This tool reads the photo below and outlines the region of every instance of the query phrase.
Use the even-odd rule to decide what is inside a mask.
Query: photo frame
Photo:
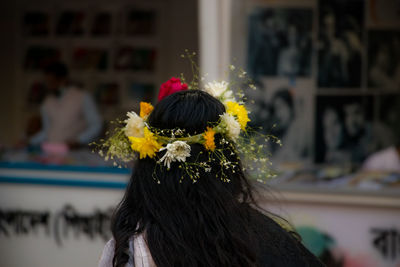
[[[68,10],[61,11],[56,20],[55,34],[59,36],[80,36],[84,35],[86,31],[87,15],[85,11],[81,10],[67,9]]]
[[[25,36],[40,37],[44,37],[49,35],[51,30],[51,19],[50,15],[47,11],[41,10],[43,11],[27,11],[27,12],[23,14],[23,33]]]
[[[252,7],[248,16],[247,55],[247,69],[250,76],[254,79],[270,76],[293,77],[310,77],[312,72],[312,47],[313,9],[308,7],[256,6]]]
[[[157,14],[156,10],[152,9],[144,9],[132,8],[127,11],[126,16],[126,20],[125,24],[126,34],[133,37],[147,37],[155,35],[156,31],[156,24]]]
[[[57,47],[53,46],[41,45],[33,45],[28,47],[25,53],[24,64],[24,68],[27,70],[40,70],[52,63],[60,60],[62,54],[61,50]]]
[[[108,68],[108,52],[105,48],[91,47],[76,47],[73,52],[72,67],[77,69],[86,70],[98,70],[103,71]]]
[[[355,0],[351,1],[341,0],[318,0],[318,11],[319,15],[318,20],[318,70],[317,83],[319,88],[346,88],[361,89],[362,83],[362,64],[365,64],[363,57],[365,29],[365,17],[364,13],[365,4],[365,0]]]
[[[117,70],[125,70],[142,71],[153,72],[155,69],[155,64],[157,52],[154,48],[136,47],[126,46],[121,47],[116,50],[115,68]]]

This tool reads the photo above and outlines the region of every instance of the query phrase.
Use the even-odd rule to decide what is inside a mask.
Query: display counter
[[[0,249],[1,253],[0,266],[96,266],[104,244],[111,236],[109,226],[113,208],[122,197],[124,189],[129,178],[130,170],[114,168],[109,166],[65,166],[26,162],[9,163],[4,161],[0,165]],[[400,195],[398,189],[364,190],[352,188],[324,188],[318,186],[271,182],[271,185],[258,185],[270,188],[261,200],[261,206],[288,219],[302,235],[305,242],[314,253],[322,257],[329,255],[339,262],[354,264],[345,266],[382,266],[400,266]]]

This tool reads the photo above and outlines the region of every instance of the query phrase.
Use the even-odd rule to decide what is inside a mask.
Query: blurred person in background
[[[261,75],[275,75],[279,52],[279,47],[282,45],[277,31],[276,19],[273,11],[267,10],[261,14],[257,14],[251,19],[252,27],[250,30],[250,34],[249,53],[248,64],[250,77],[258,77]]]
[[[273,124],[271,120],[272,118],[272,109],[266,97],[266,90],[262,82],[256,81],[255,83],[258,90],[248,90],[247,95],[249,95],[249,98],[255,101],[248,101],[248,105],[251,112],[249,115],[250,119],[251,119],[249,123],[253,127],[257,129],[264,134],[269,134]]]
[[[363,45],[360,39],[361,33],[361,28],[357,21],[351,16],[347,16],[346,21],[347,26],[344,35],[344,39],[346,46],[348,50],[347,60],[346,65],[347,63],[347,70],[349,73],[348,78],[348,82],[347,86],[352,87],[356,87],[360,85],[361,73],[361,56],[363,49]]]
[[[48,65],[44,70],[44,75],[48,93],[44,100],[40,110],[42,123],[42,129],[30,139],[30,145],[40,145],[43,143],[62,143],[67,144],[69,148],[77,148],[85,145],[94,140],[100,134],[102,127],[102,120],[93,99],[89,94],[78,87],[72,86],[68,84],[68,69],[63,63],[58,62]]]
[[[322,121],[323,125],[323,138],[325,146],[325,162],[335,164],[349,162],[350,158],[349,152],[344,150],[345,134],[345,129],[343,121],[343,117],[338,110],[332,107],[327,107],[323,113],[323,117]]]
[[[351,161],[359,164],[363,162],[366,158],[370,154],[388,146],[394,143],[394,137],[389,128],[381,123],[377,122],[373,122],[366,117],[365,110],[362,104],[357,102],[352,102],[345,105],[343,109],[344,111],[344,121],[346,133],[346,150],[351,151]]]
[[[399,109],[400,103],[400,97],[390,95],[383,99],[385,104],[382,108],[381,114],[385,126],[390,129],[391,136],[385,137],[390,143],[383,147],[378,151],[369,156],[364,162],[362,168],[369,171],[391,171],[400,172],[400,127],[399,123],[400,119],[400,113]]]
[[[323,27],[321,39],[319,46],[320,54],[319,61],[320,69],[318,77],[320,86],[328,87],[341,86],[347,83],[347,76],[348,72],[347,65],[348,55],[348,51],[344,42],[337,36],[336,27],[336,19],[335,14],[330,10],[323,18]]]
[[[273,130],[275,135],[279,138],[283,138],[284,136],[288,134],[289,129],[295,117],[295,112],[294,101],[292,96],[289,90],[285,88],[282,88],[275,92],[271,100],[271,104],[273,112],[273,121],[276,125]]]
[[[372,59],[372,63],[371,68],[369,72],[369,81],[371,86],[387,90],[400,90],[400,64],[398,63],[400,59],[400,52],[398,52],[400,44],[399,38],[395,38],[392,42],[391,45],[387,43],[381,44],[378,48],[376,53]]]
[[[300,118],[302,110],[301,102],[295,102],[296,99],[292,90],[285,87],[281,87],[275,92],[271,100],[272,116],[272,121],[275,125],[271,130],[272,134],[280,139],[283,145],[277,144],[273,144],[271,148],[273,156],[271,161],[280,163],[287,162],[293,162],[300,161],[308,156],[308,148],[306,132],[302,130],[304,122],[305,121]],[[300,143],[299,140],[303,140]]]
[[[287,33],[287,46],[280,52],[278,60],[278,75],[283,76],[287,76],[291,77],[297,75],[300,71],[300,54],[301,52],[299,46],[299,37],[298,30],[295,25],[289,25]]]
[[[390,75],[390,55],[389,48],[386,44],[379,47],[379,48],[373,60],[373,64],[370,71],[370,81],[372,85],[378,88],[391,89],[396,88],[395,82]]]

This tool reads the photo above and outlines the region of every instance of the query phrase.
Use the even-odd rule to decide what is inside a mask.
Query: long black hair
[[[254,243],[256,233],[250,227],[254,201],[251,185],[241,169],[227,170],[231,182],[225,182],[218,178],[217,166],[212,166],[212,172],[202,172],[199,180],[195,183],[188,177],[181,179],[185,174],[176,163],[172,163],[170,170],[156,168],[157,163],[155,159],[146,158],[135,161],[132,175],[124,196],[115,213],[112,224],[112,231],[115,242],[113,266],[125,266],[129,259],[129,240],[135,235],[143,233],[154,262],[158,267],[173,266],[258,266],[259,251]],[[158,103],[148,119],[148,125],[160,129],[184,129],[187,134],[197,134],[205,131],[209,123],[215,123],[224,112],[225,108],[221,102],[205,92],[197,90],[187,90],[170,95]],[[207,161],[206,149],[200,144],[191,144],[191,156],[188,161],[198,157],[203,161]],[[237,160],[237,155],[230,151],[225,155],[228,159]],[[154,180],[154,170],[157,170],[155,174],[158,178]],[[216,141],[217,146],[222,145]],[[216,135],[216,139],[221,138]]]

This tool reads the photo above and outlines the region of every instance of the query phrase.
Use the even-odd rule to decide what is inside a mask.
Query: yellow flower
[[[140,102],[140,117],[144,119],[146,119],[151,112],[152,112],[154,108],[150,103],[144,102]]]
[[[203,135],[205,141],[204,145],[207,150],[209,150],[214,151],[216,147],[215,145],[214,138],[215,132],[212,128],[208,127],[207,126],[207,130]]]
[[[139,152],[140,156],[140,159],[142,159],[148,156],[148,157],[152,158],[156,155],[154,154],[163,146],[154,138],[154,134],[146,127],[144,129],[144,137],[132,137],[130,136],[128,137],[131,143],[131,148],[135,151]]]
[[[226,103],[227,113],[232,114],[230,115],[236,116],[238,121],[240,125],[242,130],[245,130],[247,124],[250,120],[248,116],[248,112],[245,107],[246,106],[240,105],[236,102],[229,101],[227,102]]]

